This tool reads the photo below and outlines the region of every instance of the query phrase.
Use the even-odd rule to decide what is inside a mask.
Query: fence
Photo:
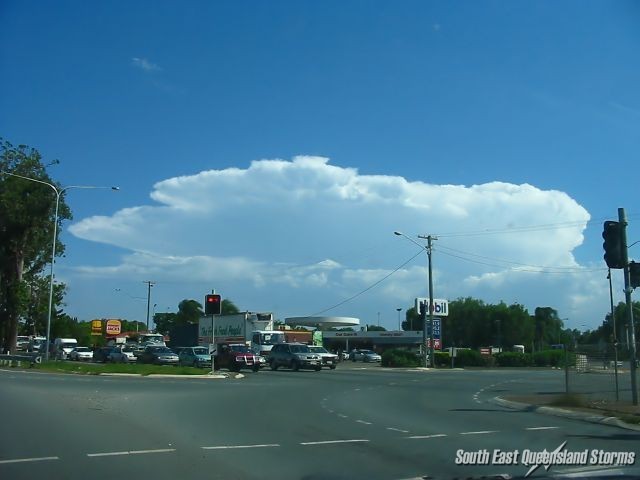
[[[599,344],[597,345],[579,345],[569,355],[568,385],[570,394],[578,394],[588,403],[610,403],[618,401],[625,403],[632,401],[629,353],[629,349],[624,345],[619,345],[616,353],[612,344]]]

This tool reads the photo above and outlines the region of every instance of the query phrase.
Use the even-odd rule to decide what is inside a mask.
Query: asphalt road
[[[571,451],[640,452],[640,432],[500,407],[490,400],[499,395],[562,391],[565,382],[561,370],[475,370],[401,371],[347,363],[332,371],[264,371],[234,380],[186,379],[60,375],[16,370],[0,370],[3,433],[0,437],[0,478],[23,479],[32,478],[97,480],[117,477],[143,479],[400,479],[420,477],[450,478],[508,473],[522,477],[530,468],[524,465],[456,465],[456,458],[471,457],[471,452],[518,451],[552,451],[566,441],[565,449]],[[582,474],[599,466],[552,466],[551,473],[570,472]],[[532,475],[546,474],[541,466]]]

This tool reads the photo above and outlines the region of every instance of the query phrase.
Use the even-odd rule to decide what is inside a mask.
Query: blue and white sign
[[[433,314],[441,317],[448,316],[448,300],[444,299],[434,299],[433,304]],[[415,304],[416,312],[420,314],[420,303],[424,303],[429,308],[429,298],[415,298]],[[429,310],[426,310],[427,314],[429,314]]]

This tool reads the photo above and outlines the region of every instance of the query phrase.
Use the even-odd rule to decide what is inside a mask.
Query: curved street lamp
[[[115,186],[108,187],[99,186],[69,185],[69,186],[59,189],[53,184],[40,180],[4,171],[4,174],[46,185],[53,189],[56,195],[56,199],[54,221],[54,228],[52,244],[52,256],[50,268],[50,283],[47,320],[46,345],[45,360],[49,361],[50,345],[50,333],[52,310],[54,275],[54,268],[56,248],[57,230],[59,203],[62,193],[70,189],[110,189],[118,192],[119,187]]]

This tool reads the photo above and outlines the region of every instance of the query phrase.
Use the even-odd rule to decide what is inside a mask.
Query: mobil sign
[[[448,316],[448,301],[445,299],[434,299],[432,309],[433,315],[438,316]],[[420,304],[423,303],[427,307],[429,307],[429,298],[415,298],[415,304],[416,312],[420,314]],[[426,311],[427,315],[429,312],[429,308]]]

